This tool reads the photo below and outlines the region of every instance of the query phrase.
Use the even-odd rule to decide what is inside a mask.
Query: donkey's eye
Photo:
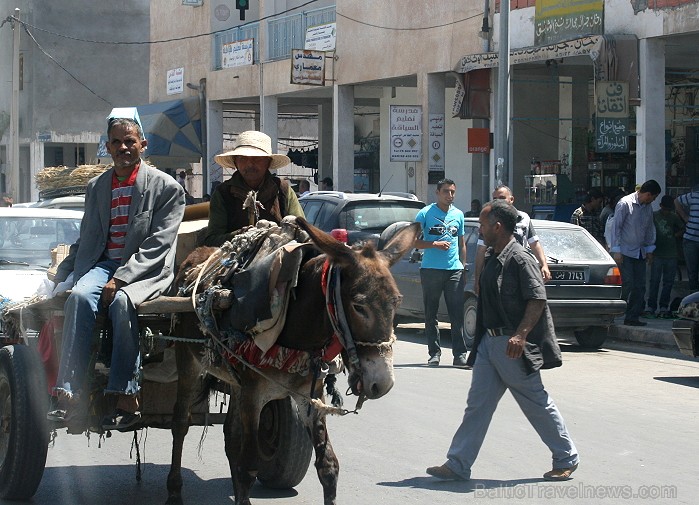
[[[357,304],[353,304],[353,307],[355,311],[359,314],[366,317],[367,313],[364,305]]]

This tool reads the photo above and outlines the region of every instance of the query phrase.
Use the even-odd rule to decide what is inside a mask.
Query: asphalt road
[[[329,418],[330,436],[341,463],[338,504],[451,504],[477,500],[489,503],[605,503],[695,503],[699,492],[696,462],[699,446],[697,423],[699,407],[699,362],[685,359],[676,351],[610,343],[607,349],[586,353],[573,344],[563,344],[564,367],[543,372],[544,383],[558,404],[581,455],[581,465],[571,482],[547,483],[540,476],[550,468],[550,454],[519,410],[511,396],[506,393],[496,413],[469,482],[440,482],[424,474],[425,467],[443,463],[448,445],[462,415],[471,372],[444,365],[436,369],[425,367],[427,351],[415,329],[401,328],[395,356],[396,386],[385,398],[365,404],[359,415]],[[141,434],[140,451],[144,463],[142,481],[137,483],[132,437],[121,433],[104,440],[60,433],[49,453],[45,476],[32,502],[36,505],[129,504],[164,504],[171,438],[168,431],[152,429]],[[202,440],[202,428],[193,428],[186,442],[184,464],[184,496],[187,504],[232,504],[232,492],[220,426],[213,426]],[[312,468],[296,490],[272,491],[255,484],[252,495],[255,504],[293,505],[322,503],[322,491]]]

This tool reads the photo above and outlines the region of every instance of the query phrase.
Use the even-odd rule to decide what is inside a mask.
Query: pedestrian
[[[289,159],[286,155],[272,153],[271,138],[260,131],[245,131],[239,135],[232,150],[215,156],[215,161],[223,167],[236,169],[229,179],[217,186],[211,197],[207,233],[203,243],[209,246],[219,246],[230,239],[243,227],[256,224],[259,219],[269,220],[279,224],[286,215],[305,217],[295,192],[287,180],[283,180],[271,174],[270,170],[278,169],[290,163]]]
[[[306,179],[301,179],[299,183],[299,197],[305,196],[306,195],[310,193],[310,182]]]
[[[88,387],[88,369],[92,355],[94,330],[98,312],[108,313],[112,332],[112,351],[108,382],[105,393],[117,395],[116,410],[101,421],[104,430],[128,428],[139,422],[140,358],[137,307],[144,301],[155,298],[170,287],[174,278],[175,244],[185,205],[184,190],[171,176],[142,161],[140,157],[147,145],[141,125],[136,119],[109,117],[106,147],[113,160],[113,167],[89,181],[86,192],[85,209],[78,241],[70,247],[69,255],[58,266],[55,280],[57,284],[73,276],[72,290],[64,305],[64,319],[61,357],[55,391],[58,395],[58,409],[48,413],[48,420],[61,423],[83,423],[87,417],[87,404],[92,392]]]
[[[468,364],[473,365],[473,375],[462,422],[455,433],[447,453],[447,460],[443,465],[426,468],[428,474],[444,480],[468,480],[498,403],[508,388],[528,420],[552,453],[552,470],[542,476],[547,480],[567,480],[578,467],[579,456],[565,423],[553,400],[545,390],[540,375],[540,370],[562,366],[562,359],[546,297],[546,290],[538,265],[513,236],[519,216],[515,208],[504,201],[496,200],[485,205],[479,219],[484,242],[488,248],[480,281],[480,295],[477,306],[476,335],[473,349],[468,358]]]
[[[679,196],[674,203],[676,212],[686,225],[685,232],[683,236],[682,247],[687,271],[689,288],[691,293],[699,291],[699,185],[695,185],[690,192]]]
[[[605,201],[607,201],[600,212],[599,217],[601,225],[604,229],[608,220],[609,216],[613,214],[616,205],[619,199],[625,195],[625,192],[617,188],[607,192]]]
[[[180,171],[177,176],[177,182],[184,188],[186,183],[186,179],[187,175],[185,171],[183,170],[184,171]]]
[[[320,190],[327,191],[333,191],[333,179],[329,177],[324,177],[320,182]]]
[[[613,256],[621,271],[623,289],[628,291],[627,307],[624,321],[624,325],[631,326],[644,326],[648,323],[638,320],[645,306],[646,272],[646,264],[652,263],[656,235],[653,220],[653,211],[651,205],[661,191],[660,186],[657,181],[651,179],[642,184],[638,190],[621,198],[615,209],[614,218],[611,234],[610,252]]]
[[[599,217],[602,206],[603,206],[604,196],[600,190],[596,188],[591,188],[586,195],[581,206],[572,212],[570,222],[584,228],[596,239],[603,245],[605,245],[604,228],[601,223]]]
[[[476,199],[475,199],[471,201],[471,210],[465,213],[465,217],[479,217],[481,209],[482,208],[480,200]]]
[[[519,217],[515,230],[515,237],[522,247],[529,247],[532,252],[539,263],[542,276],[545,283],[551,279],[551,275],[543,247],[540,243],[530,219],[529,215],[525,212],[516,209]],[[479,236],[476,253],[474,279],[474,288],[478,296],[479,285],[478,281],[483,264],[486,248],[483,238]],[[504,185],[497,186],[492,194],[493,200],[497,200],[501,199],[514,206],[514,197],[510,188]]]
[[[608,252],[612,242],[612,229],[614,226],[614,209],[616,208],[616,204],[627,194],[622,191],[618,191],[612,198],[611,205],[612,210],[605,215],[607,215],[606,219],[602,219],[600,213],[600,222],[604,222],[604,240],[607,246],[607,250]],[[621,298],[624,300],[628,299],[629,293],[624,293]],[[603,213],[609,208],[605,207],[602,211]]]
[[[656,232],[655,249],[651,266],[651,274],[649,286],[649,294],[647,302],[647,309],[644,313],[643,317],[672,319],[673,315],[670,309],[670,297],[677,270],[678,260],[677,240],[681,237],[684,231],[684,226],[682,220],[674,211],[674,198],[667,194],[662,197],[659,210],[653,214],[653,218]],[[662,290],[658,301],[658,291],[662,278]],[[659,306],[659,312],[655,312]]]
[[[466,248],[464,238],[464,214],[453,203],[457,187],[452,179],[443,179],[437,182],[436,202],[426,206],[419,211],[415,220],[422,226],[423,234],[421,239],[416,240],[415,247],[424,250],[420,271],[425,317],[425,334],[429,352],[428,366],[439,366],[441,354],[440,339],[437,316],[440,300],[443,294],[451,325],[451,336],[453,359],[453,366],[466,368],[466,347],[464,339],[464,278],[463,274],[466,258]]]

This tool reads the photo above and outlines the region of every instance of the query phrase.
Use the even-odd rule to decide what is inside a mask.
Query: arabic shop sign
[[[604,5],[603,0],[537,0],[535,8],[535,44],[540,45],[553,43],[578,37],[596,34],[602,34],[604,29],[603,25]]]
[[[421,147],[422,141],[422,106],[412,106],[390,105],[390,161],[421,161],[422,157]]]
[[[326,24],[309,27],[306,32],[306,35],[304,49],[308,50],[329,51],[335,51],[336,35],[336,22]]]
[[[429,114],[429,136],[428,159],[428,171],[445,171],[445,144],[444,140],[445,114]]]
[[[510,51],[510,65],[553,59],[559,59],[574,56],[589,55],[601,38],[600,34],[587,37],[583,37],[574,40],[541,46],[534,46],[517,49]],[[459,73],[465,73],[475,69],[490,68],[498,67],[499,55],[496,51],[487,53],[470,54],[462,57],[454,70]]]
[[[182,93],[184,89],[184,67],[178,67],[180,68],[171,69],[167,70],[166,77],[166,91],[167,95],[170,95]]]
[[[253,51],[254,39],[247,39],[243,40],[222,44],[222,68],[228,68],[244,66],[253,64]]]
[[[624,153],[629,151],[629,126],[628,83],[615,81],[597,81],[595,87],[595,101],[596,105],[595,128],[595,151],[601,153]]]
[[[291,56],[291,84],[297,84],[316,85],[323,86],[325,83],[325,52],[321,51],[292,49]]]

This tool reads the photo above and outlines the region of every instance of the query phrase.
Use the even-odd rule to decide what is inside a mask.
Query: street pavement
[[[544,384],[559,406],[581,455],[581,465],[569,482],[546,483],[540,476],[551,468],[550,455],[509,394],[503,396],[470,479],[466,482],[441,482],[425,474],[426,467],[443,463],[451,438],[462,417],[472,372],[452,367],[447,337],[442,367],[426,367],[427,351],[424,338],[415,327],[400,325],[394,355],[396,383],[392,391],[382,399],[366,402],[358,415],[328,418],[329,434],[340,462],[338,505],[411,504],[452,505],[457,503],[520,504],[694,504],[699,493],[699,482],[696,478],[696,456],[699,452],[696,422],[699,411],[699,362],[686,358],[676,349],[612,339],[601,350],[586,350],[562,339],[564,366],[542,372]],[[152,429],[138,434],[140,455],[144,463],[141,483],[135,482],[135,451],[130,434],[117,434],[105,440],[61,433],[51,447],[44,478],[32,503],[36,505],[82,505],[163,504],[166,496],[165,487],[172,438],[167,430]],[[195,426],[186,441],[183,467],[185,505],[224,505],[232,503],[232,490],[220,426],[213,426],[205,433]],[[269,490],[256,483],[252,495],[254,505],[306,505],[322,503],[322,492],[312,465],[307,475],[294,490]],[[345,407],[354,408],[354,400],[348,397]],[[341,377],[338,386],[344,390],[346,380]],[[651,327],[672,322],[651,322]]]

